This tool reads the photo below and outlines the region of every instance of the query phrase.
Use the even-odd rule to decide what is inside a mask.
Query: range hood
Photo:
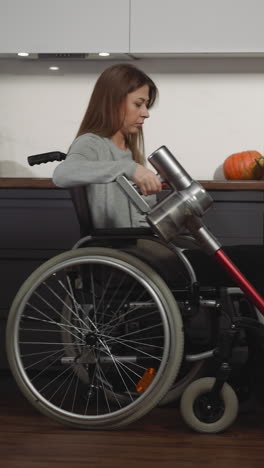
[[[108,56],[103,57],[96,53],[31,53],[26,57],[21,57],[14,53],[0,53],[0,59],[8,59],[31,60],[52,60],[56,59],[56,61],[61,60],[67,60],[72,61],[76,60],[80,61],[95,60],[137,60],[132,54],[124,53],[112,53]]]

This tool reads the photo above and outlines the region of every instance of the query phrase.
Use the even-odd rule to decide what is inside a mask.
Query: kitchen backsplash
[[[223,178],[221,166],[225,158],[231,153],[251,149],[264,153],[263,120],[264,96],[264,61],[260,58],[233,58],[204,58],[144,59],[131,62],[151,75],[159,89],[159,99],[145,124],[145,136],[146,156],[165,143],[195,179],[208,179]],[[43,152],[57,150],[66,152],[75,135],[86,108],[95,80],[104,68],[114,63],[110,61],[60,61],[58,71],[51,71],[47,62],[0,59],[0,177],[51,177],[55,164],[40,165],[32,168],[27,165],[27,156]]]

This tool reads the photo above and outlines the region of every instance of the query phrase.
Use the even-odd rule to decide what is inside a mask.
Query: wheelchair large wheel
[[[164,281],[149,266],[127,254],[110,249],[90,247],[64,253],[50,260],[37,269],[22,286],[12,304],[7,325],[7,355],[12,372],[19,387],[28,400],[44,414],[64,424],[85,429],[114,429],[133,422],[151,410],[164,396],[175,380],[181,364],[183,352],[183,336],[181,316],[176,302]]]
[[[165,406],[175,402],[180,398],[184,391],[189,385],[192,382],[205,375],[207,367],[207,359],[191,362],[189,362],[184,359],[183,360],[177,376],[170,389],[160,402],[158,406]],[[178,298],[178,289],[189,292],[192,284],[197,283],[198,280],[194,269],[187,257],[181,249],[174,246],[175,258],[175,266],[173,270],[173,278],[171,286],[170,284],[176,302]],[[188,350],[184,350],[188,352]]]
[[[188,386],[194,381],[204,375],[206,368],[207,362],[206,360],[202,360],[194,362],[187,362],[183,358],[182,364],[179,370],[177,377],[173,383],[171,387],[167,393],[162,399],[159,404],[159,406],[166,406],[176,402],[180,399],[183,393]]]

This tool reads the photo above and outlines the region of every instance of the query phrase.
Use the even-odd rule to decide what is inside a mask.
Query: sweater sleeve
[[[103,184],[113,182],[120,175],[125,175],[131,180],[136,169],[136,163],[131,159],[127,158],[117,161],[107,161],[102,160],[102,155],[99,156],[98,151],[105,151],[104,147],[93,143],[93,141],[86,142],[85,145],[80,145],[80,142],[76,141],[72,145],[65,160],[57,166],[53,174],[53,181],[55,185],[64,188],[82,185],[93,184]]]

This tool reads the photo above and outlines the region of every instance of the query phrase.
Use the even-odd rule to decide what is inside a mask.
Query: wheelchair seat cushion
[[[124,249],[128,253],[133,255],[149,265],[160,275],[169,286],[176,285],[178,287],[184,287],[187,281],[183,281],[183,274],[186,274],[185,268],[181,260],[165,245],[154,239],[138,239],[136,245],[130,246]]]

